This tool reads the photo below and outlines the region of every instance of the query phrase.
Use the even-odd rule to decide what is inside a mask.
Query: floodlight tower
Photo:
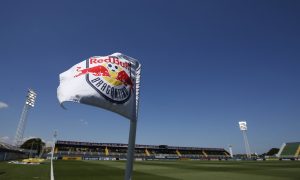
[[[26,97],[25,104],[22,111],[20,119],[15,136],[14,143],[14,145],[18,147],[21,146],[22,140],[23,142],[23,137],[25,128],[29,109],[34,107],[37,94],[31,89],[29,89]]]
[[[245,146],[247,157],[247,158],[251,158],[251,153],[249,144],[247,136],[247,125],[246,121],[240,121],[239,124],[240,130],[242,131],[244,140]]]
[[[229,145],[229,149],[230,157],[233,158],[233,156],[232,145]]]

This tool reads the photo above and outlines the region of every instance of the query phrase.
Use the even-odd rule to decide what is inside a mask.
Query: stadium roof
[[[3,142],[0,142],[0,150],[11,151],[19,151],[17,147],[14,146]]]

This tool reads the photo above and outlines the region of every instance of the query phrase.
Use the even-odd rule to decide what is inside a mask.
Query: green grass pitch
[[[140,180],[219,180],[296,180],[300,180],[300,161],[226,161],[140,161],[134,163],[134,174],[133,179]],[[55,180],[81,180],[85,179],[90,180],[102,179],[107,180],[119,180],[123,179],[125,166],[125,161],[67,161],[59,160],[54,162],[54,168]],[[49,162],[39,165],[25,165],[9,164],[6,162],[0,162],[0,180],[15,180],[50,179],[50,164]]]

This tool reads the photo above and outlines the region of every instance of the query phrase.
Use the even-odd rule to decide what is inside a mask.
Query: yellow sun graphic
[[[118,86],[124,84],[121,81],[117,80],[118,73],[123,69],[119,66],[115,64],[110,63],[106,63],[104,66],[108,69],[110,76],[111,77],[105,76],[103,76],[104,79],[112,85],[114,86]]]

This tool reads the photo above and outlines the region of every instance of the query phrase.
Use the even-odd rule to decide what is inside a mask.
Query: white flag
[[[58,99],[61,104],[66,101],[76,102],[100,107],[119,114],[131,120],[136,120],[137,114],[140,76],[141,64],[135,59],[120,53],[115,53],[108,56],[94,56],[75,65],[68,70],[60,74],[60,84],[57,90],[57,95]]]
[[[241,131],[246,131],[247,129],[247,125],[246,121],[241,121],[240,120],[239,125]]]

